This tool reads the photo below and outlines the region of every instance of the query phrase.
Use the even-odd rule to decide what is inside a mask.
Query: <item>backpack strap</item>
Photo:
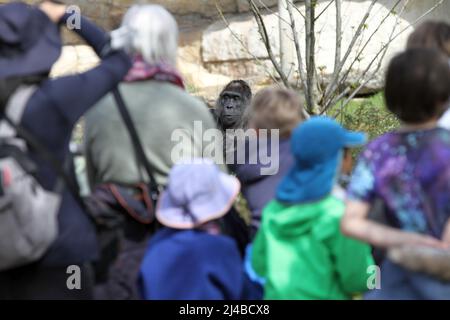
[[[155,203],[160,192],[159,186],[157,185],[156,181],[152,172],[151,166],[145,153],[141,140],[135,127],[128,109],[121,95],[118,87],[115,87],[112,92],[121,116],[125,124],[130,136],[134,149],[138,162],[145,170],[148,176],[149,180],[149,188],[151,197]]]
[[[37,88],[36,84],[31,86],[20,86],[11,96],[8,101],[4,110],[2,110],[2,116],[7,117],[15,124],[20,123],[27,103]],[[16,128],[7,121],[0,121],[0,137],[3,138],[11,138],[11,139],[16,137]]]

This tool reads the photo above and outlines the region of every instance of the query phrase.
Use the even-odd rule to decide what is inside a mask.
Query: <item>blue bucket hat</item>
[[[340,164],[342,160],[343,148],[362,146],[366,141],[366,136],[364,133],[348,131],[331,118],[323,117],[314,117],[309,120],[299,125],[293,132],[291,138],[291,150],[295,160],[294,166],[287,175],[281,182],[277,189],[276,196],[277,200],[290,204],[314,201],[318,200],[330,194],[338,176]]]
[[[18,2],[0,5],[0,79],[16,76],[36,75],[41,74],[48,73],[60,55],[62,44],[58,26],[50,20],[46,14],[37,7]]]

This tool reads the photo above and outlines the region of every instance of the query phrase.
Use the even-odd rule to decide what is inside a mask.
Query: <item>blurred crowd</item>
[[[245,113],[245,129],[255,131],[255,137],[246,137],[245,151],[251,153],[249,145],[254,139],[258,155],[261,148],[278,162],[277,170],[264,174],[268,162],[244,157],[244,161],[227,165],[220,146],[210,158],[209,144],[196,143],[204,138],[194,125],[200,121],[203,131],[218,128],[217,120],[205,104],[188,93],[177,67],[178,26],[173,16],[160,5],[133,5],[125,15],[119,29],[106,33],[82,15],[80,27],[73,30],[93,48],[101,60],[97,66],[84,73],[50,79],[49,73],[60,54],[62,46],[60,31],[71,17],[65,5],[45,0],[37,7],[18,2],[0,5],[0,299],[241,300],[284,299],[450,299],[450,109],[450,24],[428,20],[417,27],[408,39],[407,48],[388,63],[384,93],[386,107],[402,122],[400,127],[369,142],[365,133],[350,131],[328,116],[307,117],[297,92],[278,86],[267,87],[256,93]],[[85,158],[89,193],[80,192],[74,164],[75,157]],[[85,122],[83,148],[76,153],[71,147],[72,130],[83,116]],[[353,164],[352,150],[356,147],[364,148]],[[181,150],[186,159],[174,161],[174,150]],[[173,132],[182,129],[183,140],[174,142]],[[236,204],[245,198],[246,209]],[[276,145],[266,142],[277,137]]]

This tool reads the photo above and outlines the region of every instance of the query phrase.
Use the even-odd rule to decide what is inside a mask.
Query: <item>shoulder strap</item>
[[[159,193],[159,188],[153,175],[151,167],[146,155],[139,136],[137,131],[133,123],[131,116],[125,103],[120,92],[117,86],[112,92],[118,108],[122,118],[126,126],[130,136],[135,152],[137,159],[139,164],[143,166],[148,176],[149,180],[149,186],[153,197],[157,197]]]
[[[27,130],[19,124],[28,101],[31,96],[36,89],[36,85],[31,87],[19,87],[9,100],[5,110],[0,110],[0,120],[5,120],[9,128],[5,128],[3,133],[7,133],[11,137],[13,133],[26,141],[28,145],[32,147],[44,160],[52,166],[56,173],[62,180],[68,189],[79,203],[85,209],[84,201],[80,197],[77,187],[70,177],[68,176],[59,160],[37,139]]]
[[[7,117],[14,123],[20,123],[27,103],[30,98],[35,91],[37,87],[35,86],[19,86],[11,95],[8,100],[5,106],[1,109],[2,116]],[[0,122],[0,136],[3,138],[15,138],[17,129],[7,121],[3,122]]]

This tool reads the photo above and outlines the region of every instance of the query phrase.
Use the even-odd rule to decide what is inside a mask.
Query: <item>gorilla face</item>
[[[222,130],[242,128],[246,126],[246,117],[245,112],[250,103],[252,96],[251,88],[249,86],[244,80],[234,80],[227,84],[220,94],[216,102],[216,107],[214,110],[214,115],[218,125]]]
[[[223,107],[222,112],[220,116],[222,124],[227,128],[232,127],[238,124],[242,117],[245,107],[242,95],[237,92],[228,91],[224,91],[221,96],[220,103]]]

